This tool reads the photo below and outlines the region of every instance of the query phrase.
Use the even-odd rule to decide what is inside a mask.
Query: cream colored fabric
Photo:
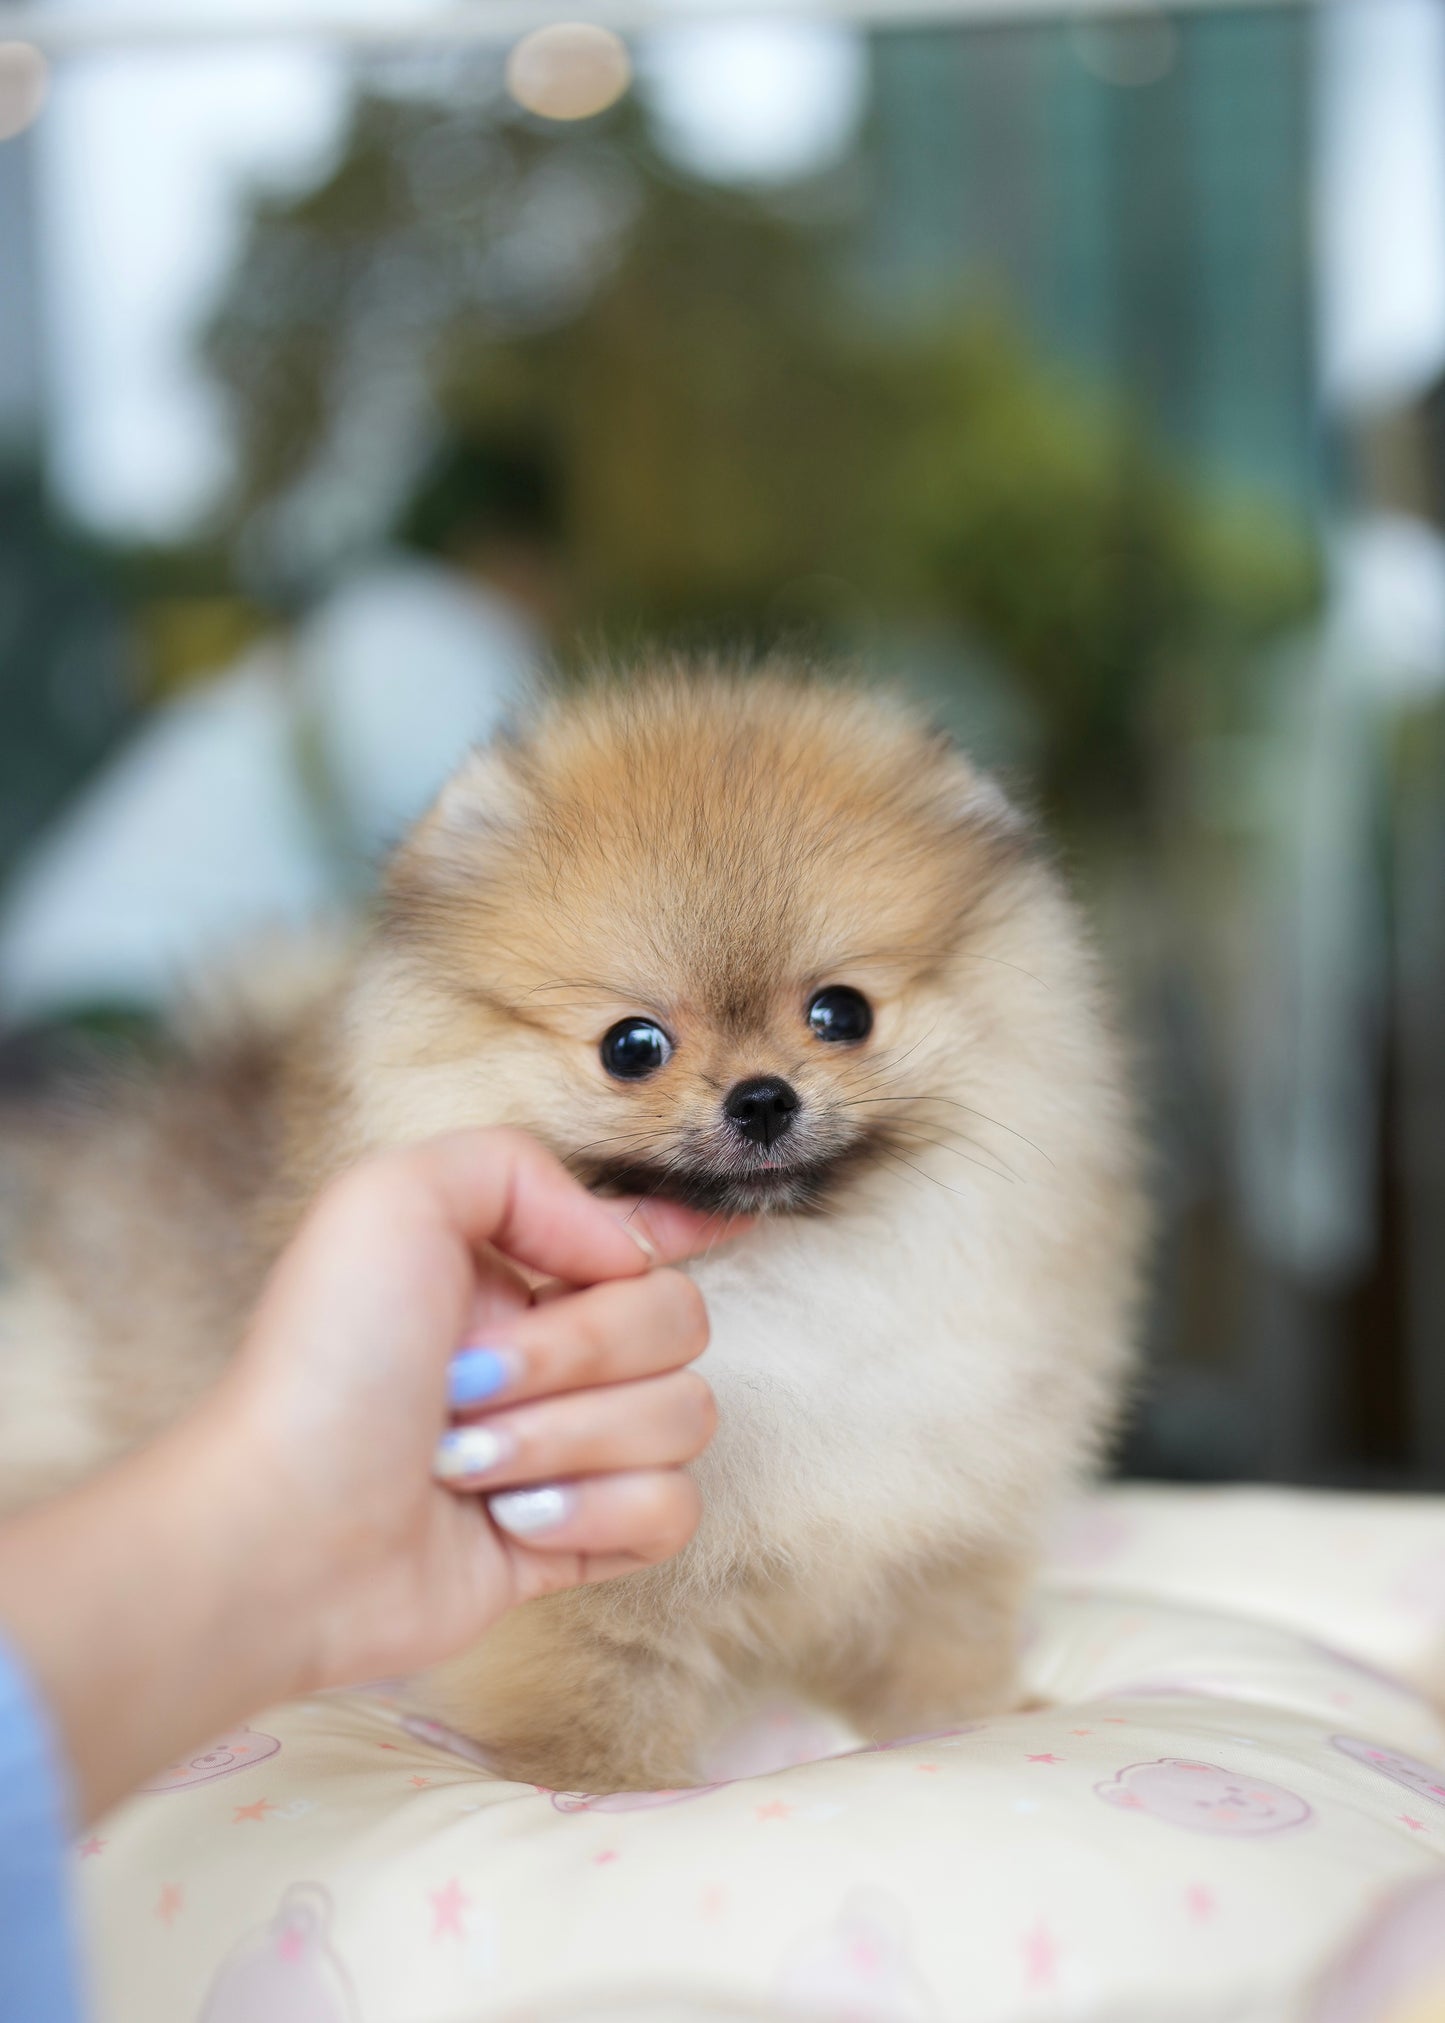
[[[1431,1688],[1445,1705],[1445,1498],[1404,1498],[1234,1487],[1183,1489],[1138,1484],[1097,1495],[1069,1518],[1057,1542],[1049,1581],[1078,1592],[1143,1595],[1251,1616],[1300,1630]]]
[[[805,1715],[778,1710],[728,1743],[709,1789],[623,1798],[547,1792],[503,1782],[378,1696],[334,1695],[272,1712],[156,1781],[85,1840],[77,1856],[101,2023],[607,2023],[615,2019],[826,2018],[895,2023],[1206,2023],[1445,2023],[1445,1730],[1416,1681],[1445,1639],[1445,1504],[1132,1488],[1097,1498],[1068,1530],[1030,1632],[1029,1687],[1048,1707],[907,1744],[745,1774],[844,1742]]]

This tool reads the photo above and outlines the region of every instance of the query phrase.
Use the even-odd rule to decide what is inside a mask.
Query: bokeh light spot
[[[579,23],[547,26],[524,37],[512,50],[505,75],[510,95],[526,110],[550,120],[565,121],[585,119],[601,112],[621,98],[631,82],[632,68],[626,46],[616,34],[595,25]]]

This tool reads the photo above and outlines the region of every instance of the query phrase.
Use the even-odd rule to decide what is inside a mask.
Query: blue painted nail
[[[452,1358],[448,1375],[448,1396],[450,1405],[455,1408],[479,1404],[496,1396],[506,1387],[513,1373],[512,1359],[507,1353],[486,1347],[471,1347],[461,1351]]]

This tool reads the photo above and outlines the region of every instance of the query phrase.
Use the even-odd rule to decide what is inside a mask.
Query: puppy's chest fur
[[[1002,1550],[1026,1557],[1056,1495],[1072,1481],[1097,1437],[1124,1351],[1082,1313],[1070,1313],[1070,1288],[1035,1246],[1028,1292],[1019,1285],[1019,1229],[987,1182],[916,1199],[886,1175],[864,1184],[831,1214],[764,1225],[736,1249],[692,1267],[707,1297],[713,1338],[701,1365],[720,1402],[721,1431],[699,1468],[707,1493],[707,1516],[692,1556],[704,1581],[754,1557],[782,1563],[802,1579],[864,1585],[899,1567]],[[1087,1309],[1088,1294],[1076,1284],[1071,1293]]]

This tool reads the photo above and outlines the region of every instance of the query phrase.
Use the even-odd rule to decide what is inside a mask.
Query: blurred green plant
[[[135,666],[122,623],[113,562],[52,512],[39,471],[20,469],[0,474],[0,880],[26,844],[97,765],[136,712]]]
[[[635,101],[578,129],[549,128],[518,114],[485,79],[467,96],[362,95],[334,168],[305,195],[262,198],[205,344],[233,407],[243,454],[227,529],[254,552],[291,555],[297,519],[355,524],[359,491],[379,528],[398,504],[399,463],[385,428],[478,436],[530,425],[554,445],[568,478],[569,630],[592,647],[660,636],[766,643],[789,631],[848,649],[865,630],[934,622],[998,667],[1030,714],[1041,792],[1059,814],[1148,809],[1164,749],[1231,711],[1260,642],[1308,612],[1320,587],[1308,530],[1179,470],[1128,407],[1045,367],[1004,313],[968,300],[905,316],[869,293],[859,252],[867,163],[787,198],[722,191],[683,174],[658,151]]]
[[[1005,662],[1040,727],[1040,791],[1057,804],[1097,803],[1118,812],[1154,803],[1162,756],[1233,717],[1264,641],[1309,613],[1322,591],[1318,554],[1304,529],[1281,512],[1183,473],[1125,404],[1043,368],[999,317],[963,312],[917,346],[902,373],[887,513],[896,596],[945,612]]]

